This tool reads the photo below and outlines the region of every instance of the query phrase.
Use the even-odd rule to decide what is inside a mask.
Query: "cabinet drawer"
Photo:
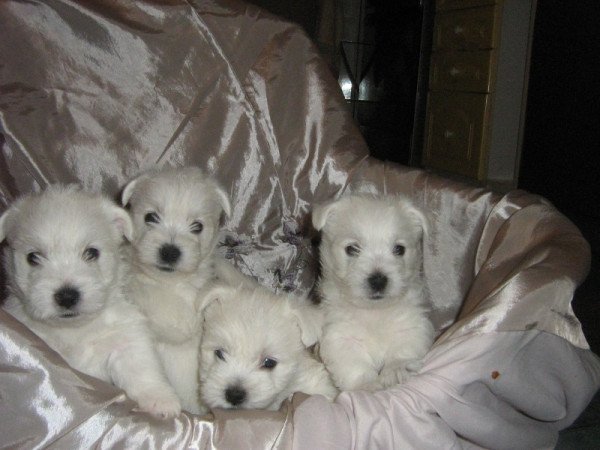
[[[436,0],[436,11],[451,10],[470,8],[480,6],[492,5],[500,2],[497,0]]]
[[[486,51],[462,52],[440,52],[432,54],[431,68],[430,73],[430,90],[448,90],[485,93],[491,92],[495,79],[495,57],[496,55],[494,50]]]
[[[447,12],[437,14],[435,20],[433,44],[434,50],[478,50],[495,48],[499,46],[500,19],[500,6],[491,6],[487,7]]]
[[[447,171],[482,180],[485,178],[489,127],[490,95],[463,93],[439,93],[431,92],[429,96],[426,128],[427,132],[424,156],[424,166],[432,168]]]

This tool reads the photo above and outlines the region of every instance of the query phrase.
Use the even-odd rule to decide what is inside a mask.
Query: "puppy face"
[[[301,333],[293,315],[284,300],[262,290],[224,288],[219,290],[216,299],[206,308],[205,315],[204,333],[201,346],[200,363],[200,391],[203,402],[210,407],[245,409],[277,409],[281,400],[281,393],[293,388],[293,382],[296,370],[305,350],[301,340]]]
[[[87,193],[74,186],[51,186],[45,192],[24,197],[15,203],[0,219],[0,240],[6,239],[8,243],[5,259],[11,289],[23,304],[25,311],[34,319],[45,321],[57,320],[72,321],[92,315],[102,309],[113,286],[118,283],[119,251],[123,235],[129,236],[131,232],[131,223],[127,212],[98,195]]]
[[[313,223],[318,230],[322,230],[321,257],[324,278],[334,283],[340,293],[339,297],[359,307],[376,307],[394,301],[404,293],[410,284],[415,282],[419,277],[422,263],[422,239],[427,226],[423,214],[407,201],[398,197],[388,197],[378,198],[354,195],[318,208],[313,213]]]
[[[199,265],[213,250],[216,244],[221,213],[230,214],[229,200],[223,190],[198,169],[191,168],[169,169],[148,172],[133,180],[124,188],[122,199],[122,205],[130,204],[132,217],[135,230],[133,244],[136,261],[149,270],[165,272],[193,273],[198,269]]]

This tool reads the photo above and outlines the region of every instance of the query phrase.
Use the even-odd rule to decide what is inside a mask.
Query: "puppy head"
[[[297,369],[305,351],[301,338],[299,323],[287,300],[276,296],[261,288],[252,289],[242,288],[218,288],[211,293],[212,301],[205,311],[204,332],[201,345],[200,360],[200,391],[203,402],[211,408],[242,409],[277,409],[282,399],[281,394],[292,390]]]
[[[154,170],[144,173],[127,184],[122,195],[122,205],[130,205],[135,230],[133,242],[135,260],[146,269],[156,273],[163,272],[194,273],[205,258],[213,252],[217,241],[220,217],[223,211],[229,217],[231,208],[226,192],[197,168],[189,168]]]
[[[337,297],[360,307],[375,307],[385,305],[398,299],[411,285],[419,280],[422,263],[422,240],[427,231],[427,222],[423,214],[407,200],[399,196],[376,197],[353,195],[314,209],[312,218],[315,229],[323,231],[320,252],[324,280],[333,284],[340,295]]]
[[[58,320],[73,321],[78,317],[86,318],[102,309],[118,280],[121,244],[124,236],[131,238],[132,226],[128,213],[99,195],[86,192],[73,185],[65,186],[54,185],[43,192],[22,197],[0,217],[0,241],[6,239],[8,243],[5,258],[10,288],[23,304],[25,311],[34,319],[45,321]]]

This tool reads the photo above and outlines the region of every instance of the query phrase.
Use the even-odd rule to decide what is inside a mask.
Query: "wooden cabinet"
[[[502,184],[509,188],[516,184],[526,94],[530,41],[535,2],[524,0],[437,0],[432,45],[423,157],[424,166],[491,184]]]
[[[489,112],[489,96],[464,92],[442,94],[436,93],[430,93],[428,108],[429,108],[427,127],[428,141],[427,157],[437,165],[447,171],[463,175],[478,174],[481,156],[480,149],[486,147],[489,136],[485,126]]]
[[[437,51],[444,50],[475,50],[490,49],[498,47],[500,25],[499,21],[500,13],[498,4],[490,6],[452,11],[439,11],[435,21],[433,49]]]
[[[495,73],[494,66],[495,56],[495,52],[489,51],[459,52],[439,52],[432,55],[430,83],[430,91],[437,91],[444,90],[451,91],[487,93],[493,89]]]
[[[436,5],[436,11],[454,10],[489,5],[497,3],[497,0],[437,0]]]

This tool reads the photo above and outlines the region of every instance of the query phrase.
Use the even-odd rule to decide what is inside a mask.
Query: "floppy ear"
[[[228,195],[222,187],[216,183],[215,184],[215,191],[219,199],[219,202],[225,214],[228,218],[231,216],[231,205],[230,200]]]
[[[8,232],[9,219],[11,218],[14,213],[15,207],[14,209],[14,206],[5,211],[0,217],[0,243],[4,241],[6,239]]]
[[[18,214],[24,199],[24,197],[21,197],[14,202],[11,206],[0,215],[0,243],[4,241],[7,237],[9,230],[10,226],[12,226],[13,222]]]
[[[223,299],[230,293],[232,289],[228,286],[221,284],[214,284],[203,296],[203,301],[197,305],[198,310],[197,312],[202,315],[205,320],[206,318],[206,313],[211,309],[217,306],[222,304]]]
[[[248,288],[254,288],[259,286],[259,283],[253,278],[245,274],[239,270],[231,263],[224,258],[216,258],[215,264],[215,268],[217,279],[232,287],[240,287],[244,286]]]
[[[312,212],[312,222],[315,229],[319,231],[323,228],[329,216],[337,205],[338,201],[333,201],[331,202],[315,206]]]
[[[148,177],[148,173],[144,173],[139,175],[135,178],[129,181],[124,188],[121,195],[121,205],[126,206],[131,198],[135,190],[136,185],[142,180]]]
[[[310,347],[318,342],[321,338],[324,319],[324,314],[322,308],[309,304],[307,299],[299,298],[289,298],[285,300],[289,302],[291,313],[297,324],[301,332],[301,339],[305,347]]]
[[[115,227],[119,233],[123,236],[129,241],[131,241],[133,237],[133,224],[130,216],[128,212],[124,209],[115,204],[108,200],[104,200],[104,208],[108,215],[111,222]]]
[[[406,210],[409,215],[414,222],[422,229],[424,238],[429,235],[429,221],[427,217],[424,212],[412,204],[412,203],[405,200],[401,200],[401,204]]]

